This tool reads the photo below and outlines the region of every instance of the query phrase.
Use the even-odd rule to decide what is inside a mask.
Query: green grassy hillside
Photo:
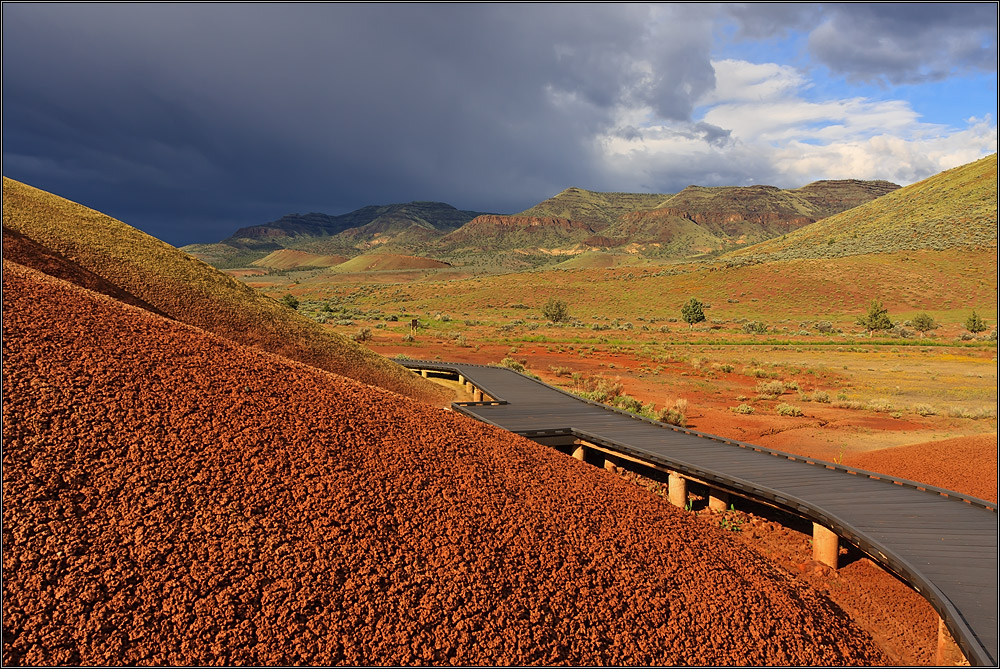
[[[902,188],[870,202],[804,227],[785,236],[730,253],[725,257],[735,261],[758,261],[799,258],[829,258],[922,249],[940,250],[973,247],[995,247],[997,243],[997,155],[993,154],[975,162],[943,172],[918,183]]]
[[[416,398],[436,403],[444,400],[442,389],[341,335],[336,335],[282,304],[251,289],[236,280],[173,247],[111,217],[59,197],[4,177],[3,182],[3,226],[32,242],[4,249],[4,259],[41,270],[121,299],[121,293],[131,296],[133,304],[150,305],[156,312],[236,341]],[[84,283],[78,276],[101,277]]]

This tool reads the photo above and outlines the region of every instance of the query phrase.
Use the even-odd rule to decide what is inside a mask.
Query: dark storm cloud
[[[995,71],[997,58],[997,5],[993,3],[945,4],[892,3],[842,6],[834,4],[828,11],[828,19],[810,35],[809,48],[815,57],[835,72],[847,75],[849,79],[874,83],[901,84],[940,80],[952,74],[970,71]]]
[[[238,224],[258,223],[291,211],[320,210],[335,213],[367,204],[414,199],[441,199],[462,207],[514,212],[575,183],[593,183],[597,177],[592,138],[610,125],[616,104],[647,104],[665,119],[688,119],[697,97],[715,85],[709,58],[710,20],[690,7],[669,8],[659,26],[649,7],[602,5],[279,5],[273,4],[3,5],[4,173],[103,210],[174,243],[220,239]]]
[[[896,85],[940,80],[954,74],[995,71],[997,59],[997,3],[830,3],[820,4],[740,3],[725,6],[725,10],[737,23],[736,37],[744,39],[761,39],[784,36],[791,30],[808,31],[808,50],[815,62],[827,66],[832,72],[846,76],[849,81]]]

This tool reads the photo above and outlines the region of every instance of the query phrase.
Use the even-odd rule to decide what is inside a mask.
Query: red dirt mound
[[[322,255],[291,249],[279,249],[250,264],[254,266],[265,267],[277,269],[290,269],[302,267],[316,268],[333,266],[345,262],[349,258],[338,255]]]
[[[845,464],[867,470],[896,476],[963,493],[989,501],[997,502],[997,434],[962,437],[879,450],[845,457]]]
[[[823,596],[781,573],[732,538],[605,472],[484,424],[255,349],[162,318],[15,264],[4,263],[3,320],[3,664],[450,664],[868,664],[886,661],[867,636]]]

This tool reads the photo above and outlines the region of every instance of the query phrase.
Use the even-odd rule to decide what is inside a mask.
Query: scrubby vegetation
[[[569,307],[565,301],[553,298],[550,298],[542,308],[542,316],[549,321],[555,323],[565,322],[570,320]]]

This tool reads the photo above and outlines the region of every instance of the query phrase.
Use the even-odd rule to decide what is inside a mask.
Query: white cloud
[[[839,178],[885,179],[906,185],[997,151],[997,134],[994,118],[970,118],[962,129],[923,122],[908,102],[900,100],[873,100],[860,97],[814,101],[803,97],[811,83],[794,68],[777,64],[755,64],[733,60],[715,61],[717,87],[699,99],[703,113],[690,122],[668,122],[658,118],[649,106],[618,110],[615,128],[597,139],[605,169],[619,185],[671,192],[686,183],[709,185],[742,185],[753,181],[794,188],[818,179]]]

